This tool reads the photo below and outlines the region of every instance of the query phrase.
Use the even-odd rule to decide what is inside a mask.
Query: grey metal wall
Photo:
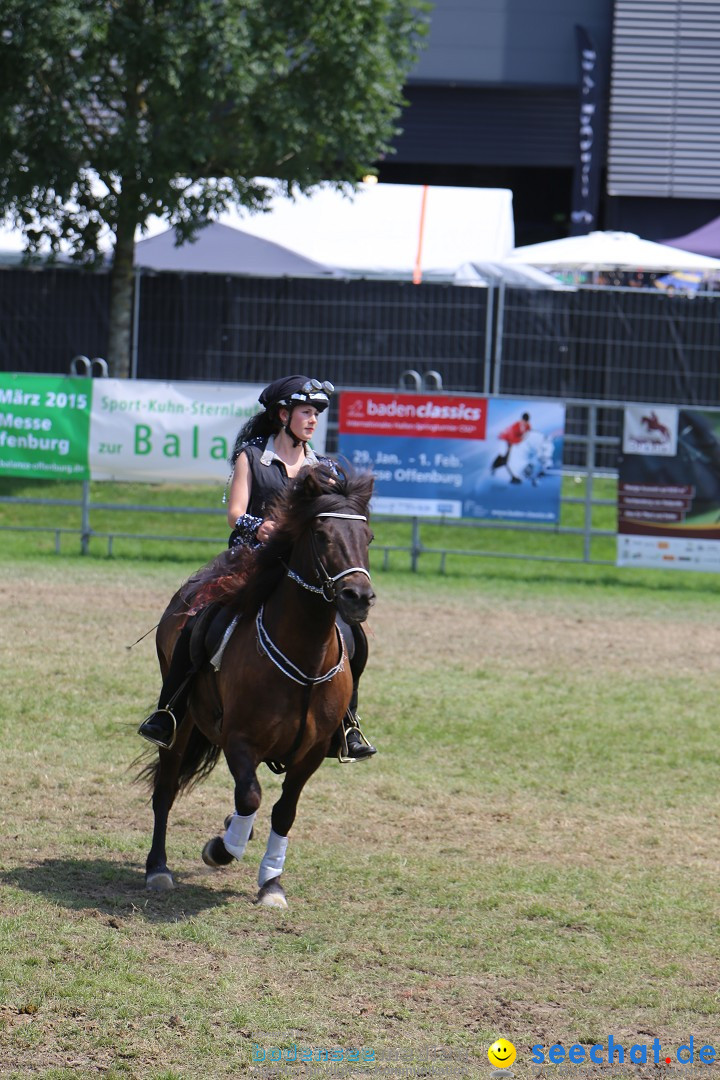
[[[715,0],[616,0],[611,78],[607,190],[611,196],[641,196],[703,199],[720,197],[720,4]]]
[[[606,50],[609,44],[613,0],[435,0],[430,18],[430,32],[426,47],[410,77],[409,82],[488,85],[576,87],[578,79],[574,26],[579,23],[589,28],[599,48]]]

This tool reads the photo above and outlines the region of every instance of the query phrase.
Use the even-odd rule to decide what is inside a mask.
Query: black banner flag
[[[598,229],[597,223],[602,152],[602,135],[601,112],[602,105],[601,80],[601,67],[598,61],[598,54],[586,29],[580,26],[575,26],[580,68],[580,101],[577,162],[575,172],[571,216],[571,235],[582,235]]]

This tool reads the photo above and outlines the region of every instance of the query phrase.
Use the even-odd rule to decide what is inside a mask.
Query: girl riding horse
[[[272,513],[273,502],[305,466],[332,465],[331,458],[317,456],[309,444],[316,428],[319,414],[328,407],[332,384],[294,375],[273,382],[263,390],[259,398],[263,411],[254,415],[239,432],[230,462],[233,469],[228,502],[228,521],[232,529],[229,541],[230,551],[239,552],[244,548],[254,548],[269,541],[276,526]],[[191,682],[190,642],[192,625],[190,621],[176,643],[170,669],[163,685],[157,709],[140,725],[139,734],[165,750],[172,746],[187,703]],[[359,680],[368,659],[367,638],[361,624],[350,625],[338,615],[337,622],[344,639],[353,676],[353,695],[335,747],[341,760],[357,761],[366,759],[377,752],[361,732],[357,712]]]
[[[153,890],[172,889],[175,881],[167,865],[166,842],[168,815],[178,793],[205,777],[223,754],[235,782],[234,813],[226,819],[224,835],[208,840],[201,855],[207,866],[223,867],[242,857],[252,833],[262,796],[257,771],[260,763],[285,774],[280,797],[272,808],[270,833],[258,876],[258,903],[270,906],[287,906],[280,877],[302,787],[321,764],[351,700],[353,679],[344,641],[336,622],[339,613],[349,625],[364,622],[375,599],[368,566],[368,550],[372,537],[368,522],[373,477],[319,464],[301,471],[282,494],[274,508],[276,526],[268,543],[223,554],[192,577],[174,596],[161,619],[156,640],[162,671],[167,672],[187,615],[197,601],[224,595],[219,614],[230,619],[221,648],[199,666],[190,686],[187,714],[170,749],[162,749],[141,774],[151,780],[154,823],[152,844],[146,862],[146,886]]]

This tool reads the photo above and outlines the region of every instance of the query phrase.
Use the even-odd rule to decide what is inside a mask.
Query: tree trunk
[[[134,238],[136,223],[120,215],[116,231],[116,240],[111,275],[110,306],[107,361],[110,375],[117,378],[128,378],[130,374],[131,344],[133,308],[134,275],[133,271],[134,257]]]

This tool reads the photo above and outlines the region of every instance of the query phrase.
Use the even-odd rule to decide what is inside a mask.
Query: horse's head
[[[369,572],[369,548],[372,538],[369,522],[369,506],[374,480],[369,474],[353,474],[340,467],[319,467],[301,471],[274,513],[278,525],[271,544],[284,541],[292,544],[291,574],[298,583],[337,605],[339,613],[346,622],[357,623],[365,620],[375,599]]]

